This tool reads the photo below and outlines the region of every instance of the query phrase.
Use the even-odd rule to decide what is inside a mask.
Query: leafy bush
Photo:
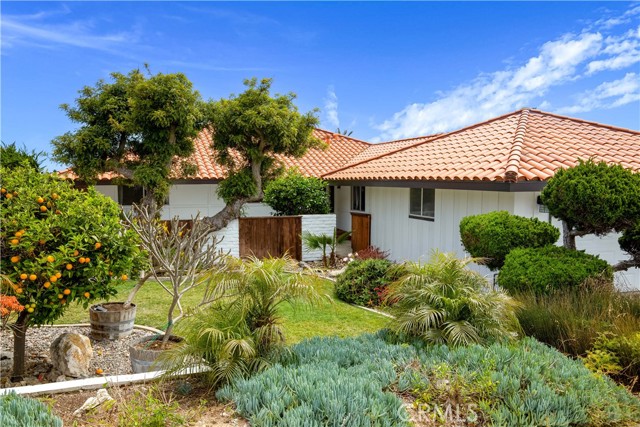
[[[363,306],[378,306],[385,302],[383,298],[390,283],[399,278],[402,273],[395,264],[390,261],[382,259],[368,259],[366,260],[354,260],[348,264],[345,271],[338,276],[335,287],[336,291],[336,296],[343,301]]]
[[[633,225],[636,218],[640,217],[640,174],[634,172],[619,165],[610,165],[604,162],[589,161],[580,161],[577,166],[567,169],[558,170],[545,187],[541,194],[542,201],[546,205],[553,216],[567,222],[570,228],[600,235],[606,234],[613,230],[620,231]]]
[[[506,211],[498,211],[484,214],[469,216],[462,219],[459,226],[462,243],[471,256],[485,259],[484,263],[492,270],[501,268],[508,253],[514,248],[533,247],[541,247],[555,243],[560,235],[559,230],[551,225],[534,218],[527,218],[510,214]]]
[[[516,296],[521,305],[517,315],[524,333],[573,356],[586,355],[587,351],[592,350],[600,335],[610,333],[620,336],[628,336],[640,330],[640,296],[620,293],[608,283],[598,286],[581,286],[576,289],[565,289],[554,291],[545,296],[531,292],[521,293]]]
[[[587,352],[587,361],[596,361],[601,362],[595,367],[602,367],[602,359],[606,358],[618,365],[617,370],[611,369],[609,373],[615,378],[625,383],[639,387],[638,381],[640,378],[640,331],[626,336],[621,336],[609,333],[601,334],[594,344],[594,350]]]
[[[227,178],[220,182],[217,189],[217,194],[226,204],[230,204],[239,199],[252,197],[256,193],[257,187],[253,178],[250,170],[242,170],[238,172],[230,174]]]
[[[613,280],[612,270],[608,263],[596,256],[570,249],[550,245],[543,248],[516,248],[507,255],[504,265],[498,275],[498,284],[511,293],[531,291],[538,294],[546,294],[557,289],[564,289],[575,288],[589,278],[599,276],[609,281]]]
[[[490,285],[482,275],[466,268],[472,259],[460,260],[453,255],[436,252],[427,264],[409,263],[405,264],[406,274],[390,286],[388,297],[395,302],[391,312],[396,316],[390,327],[398,334],[416,337],[430,343],[446,343],[454,345],[466,345],[513,337],[519,330],[518,322],[514,311],[518,304],[503,292],[490,290]]]
[[[275,210],[277,215],[327,214],[330,210],[330,205],[327,190],[327,183],[319,178],[311,177],[306,177],[294,170],[290,170],[281,176],[271,181],[265,186],[263,202]]]
[[[624,231],[618,241],[621,248],[623,250],[630,254],[635,258],[640,258],[640,219],[634,226],[629,228]]]
[[[375,259],[387,259],[389,255],[389,251],[383,251],[377,247],[373,246],[370,246],[366,248],[359,251],[355,254],[356,258],[360,260]]]
[[[41,402],[37,400],[10,393],[0,397],[0,417],[3,427],[62,427],[63,423],[60,418],[52,414],[50,408]]]
[[[392,344],[387,333],[349,338],[314,338],[294,346],[290,357],[253,377],[236,381],[219,390],[216,396],[222,400],[233,400],[239,413],[248,418],[253,426],[347,425],[352,426],[405,426],[410,422],[401,400],[389,390],[413,396],[421,416],[444,415],[447,408],[474,411],[464,414],[478,416],[477,420],[496,426],[539,426],[544,425],[617,426],[632,425],[640,416],[640,401],[625,390],[608,379],[591,373],[578,361],[574,361],[530,338],[508,344],[497,343],[487,347],[477,345],[456,347],[424,345]]]

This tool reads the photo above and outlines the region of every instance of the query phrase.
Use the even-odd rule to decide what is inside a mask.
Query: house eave
[[[392,187],[403,188],[428,188],[458,190],[486,191],[509,192],[529,192],[542,190],[547,183],[546,181],[526,181],[514,182],[492,181],[432,181],[410,180],[341,180],[337,181],[327,180],[331,185],[338,186]]]

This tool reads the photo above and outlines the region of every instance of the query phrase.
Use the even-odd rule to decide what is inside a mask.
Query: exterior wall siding
[[[340,186],[335,188],[334,197],[334,211],[336,215],[336,227],[344,231],[351,231],[352,228],[351,223],[351,217],[350,213],[351,209],[351,186]]]

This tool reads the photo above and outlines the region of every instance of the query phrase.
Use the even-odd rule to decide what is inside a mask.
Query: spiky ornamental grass
[[[580,363],[530,338],[510,343],[497,343],[487,346],[476,345],[452,347],[444,345],[426,345],[419,340],[413,345],[390,343],[398,337],[383,332],[349,339],[329,338],[315,338],[294,346],[290,357],[255,376],[234,382],[218,391],[217,397],[222,400],[234,400],[240,414],[248,418],[254,427],[273,426],[406,426],[409,419],[400,399],[393,391],[409,393],[432,409],[437,405],[444,411],[448,405],[467,404],[486,425],[510,427],[559,426],[635,426],[640,418],[640,400],[606,377],[591,373]],[[432,416],[433,411],[421,415]]]
[[[413,263],[404,264],[407,273],[389,287],[388,300],[393,301],[392,313],[396,316],[390,326],[397,334],[421,338],[426,342],[438,344],[465,345],[514,338],[520,330],[515,311],[519,304],[503,292],[491,290],[490,285],[483,276],[466,268],[474,259],[458,259],[452,254],[435,252],[427,264]]]

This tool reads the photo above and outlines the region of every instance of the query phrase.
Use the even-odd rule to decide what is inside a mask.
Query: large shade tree
[[[620,262],[614,266],[614,270],[625,270],[632,267],[640,266],[640,232],[640,174],[620,166],[589,160],[580,162],[574,167],[558,171],[543,190],[541,196],[543,203],[548,207],[551,214],[563,221],[563,232],[564,246],[570,249],[576,249],[576,237],[592,234],[600,236],[613,232],[623,233],[620,239],[621,248],[630,254],[631,258]]]
[[[127,184],[141,186],[144,190],[143,205],[154,207],[165,199],[168,194],[172,170],[180,170],[183,176],[187,176],[195,171],[195,167],[184,160],[194,151],[193,139],[204,126],[204,102],[183,73],[149,75],[137,69],[126,74],[112,73],[110,81],[99,80],[94,86],[83,87],[73,107],[64,103],[61,107],[72,121],[79,124],[79,128],[54,139],[53,159],[70,165],[81,180],[93,184],[101,173],[114,172]]]

